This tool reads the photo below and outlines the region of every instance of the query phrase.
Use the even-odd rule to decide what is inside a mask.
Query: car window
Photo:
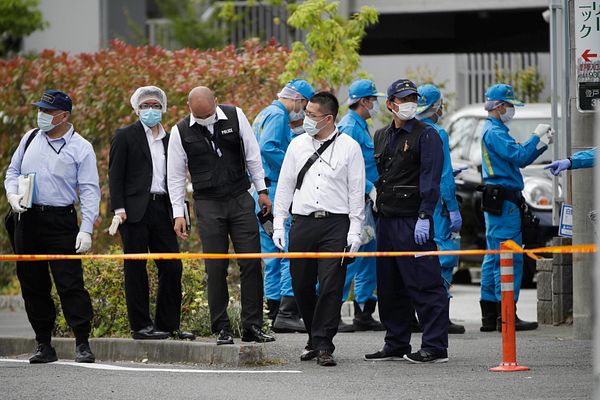
[[[474,117],[462,117],[453,122],[448,129],[449,139],[449,145],[452,158],[463,159],[469,159],[467,153],[471,146],[471,142],[476,129],[479,124],[479,119]]]

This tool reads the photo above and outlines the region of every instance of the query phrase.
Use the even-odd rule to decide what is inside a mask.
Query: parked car
[[[461,109],[447,118],[444,124],[448,132],[453,169],[465,169],[456,177],[457,195],[461,204],[461,211],[463,219],[462,248],[486,248],[484,216],[481,210],[481,193],[475,189],[482,184],[482,165],[481,142],[482,129],[487,116],[482,104],[473,104]],[[537,158],[533,164],[521,169],[525,186],[522,194],[530,208],[540,221],[538,229],[524,232],[523,241],[526,248],[543,247],[557,234],[558,227],[552,224],[552,200],[553,194],[552,175],[542,168],[552,161],[553,152],[551,147]],[[551,104],[541,103],[539,104],[529,104],[517,108],[514,119],[509,123],[510,133],[520,143],[528,139],[538,124],[543,123],[551,124]],[[535,262],[528,257],[524,257],[525,261],[522,287],[535,287]],[[469,260],[481,262],[482,257],[474,257]]]

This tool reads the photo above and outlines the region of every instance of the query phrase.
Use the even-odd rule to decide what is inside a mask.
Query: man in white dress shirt
[[[259,195],[258,202],[265,215],[271,212],[271,205],[265,183],[260,151],[254,132],[242,110],[230,105],[218,105],[213,93],[208,87],[196,87],[189,93],[188,104],[191,114],[172,128],[168,149],[167,165],[168,189],[173,208],[174,230],[181,239],[187,239],[186,225],[184,217],[186,177],[186,165],[189,170],[193,187],[194,207],[203,248],[205,253],[228,253],[230,237],[236,253],[260,253],[261,249],[254,200],[248,191],[250,185],[249,174]],[[262,331],[263,319],[263,279],[260,259],[246,259],[237,261],[240,266],[241,296],[242,341],[270,342],[276,340]],[[207,287],[212,331],[218,334],[217,344],[234,344],[227,312],[229,300],[227,281],[228,260],[205,260],[208,279]]]
[[[320,92],[313,96],[307,106],[303,126],[306,132],[300,135],[290,143],[283,162],[275,197],[273,240],[278,248],[285,249],[285,233],[284,224],[292,204],[293,223],[289,235],[289,252],[298,252],[356,252],[361,245],[360,234],[364,213],[365,166],[360,147],[356,141],[347,135],[340,135],[335,124],[339,104],[334,95],[328,92]],[[290,260],[293,290],[309,337],[307,345],[300,359],[305,361],[317,358],[318,365],[327,366],[337,365],[332,354],[335,348],[333,338],[337,332],[346,271],[339,258],[303,258]],[[315,292],[315,286],[318,281],[320,286],[318,298]]]

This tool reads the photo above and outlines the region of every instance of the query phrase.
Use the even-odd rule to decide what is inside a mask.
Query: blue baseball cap
[[[72,102],[70,97],[65,93],[61,91],[55,90],[46,90],[43,94],[40,101],[31,104],[44,109],[53,110],[61,110],[71,112],[72,108]]]
[[[287,83],[285,87],[293,90],[297,92],[308,100],[315,94],[315,90],[312,87],[308,82],[302,79],[294,79]]]
[[[516,98],[512,86],[505,84],[496,84],[489,87],[486,91],[485,96],[487,101],[503,101],[514,105],[515,106],[524,106],[524,103],[517,99]]]
[[[411,81],[407,79],[399,79],[394,82],[388,87],[387,92],[387,97],[389,98],[394,97],[398,98],[402,98],[412,94],[416,94],[419,95],[417,90],[417,86]]]
[[[420,114],[426,111],[434,104],[440,100],[442,96],[441,92],[438,87],[432,84],[426,84],[418,87],[417,91],[420,96],[418,100],[417,114]]]
[[[364,79],[355,80],[349,87],[348,92],[349,95],[348,100],[348,104],[352,104],[357,102],[360,98],[371,97],[385,97],[384,93],[377,92],[375,85],[371,80]]]

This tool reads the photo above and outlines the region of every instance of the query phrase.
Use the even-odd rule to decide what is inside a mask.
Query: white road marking
[[[205,374],[291,374],[302,373],[302,371],[296,370],[212,370],[190,369],[166,368],[148,368],[126,367],[114,365],[95,363],[91,364],[61,361],[57,361],[50,364],[65,365],[91,369],[117,371],[146,372],[194,373]],[[11,363],[29,363],[28,360],[0,358],[0,362]]]

